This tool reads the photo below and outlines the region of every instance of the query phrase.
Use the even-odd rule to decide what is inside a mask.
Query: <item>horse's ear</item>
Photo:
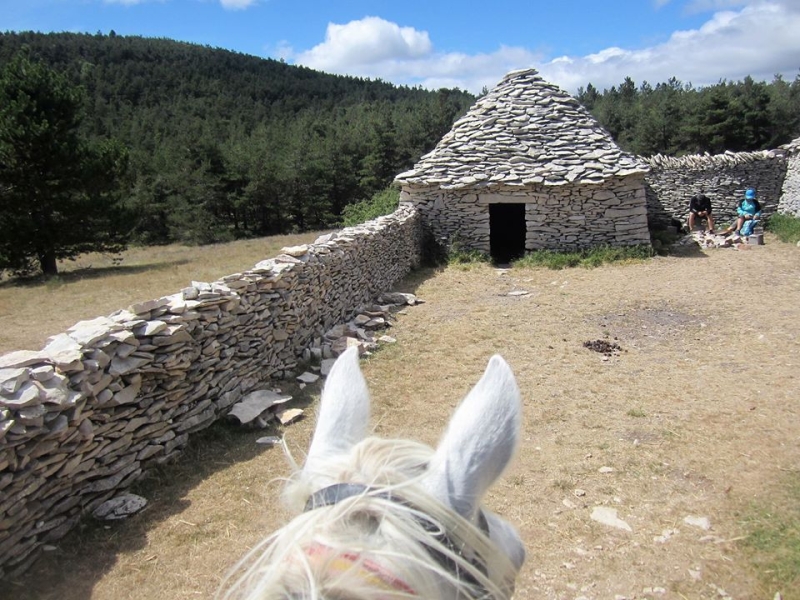
[[[518,442],[521,423],[521,404],[519,390],[510,367],[500,356],[495,355],[491,359],[481,379],[462,402],[451,419],[447,430],[434,454],[423,482],[424,486],[432,495],[467,519],[474,517],[483,495],[499,476],[513,457]]]
[[[350,348],[339,357],[332,368],[325,384],[321,399],[317,425],[303,471],[310,474],[318,473],[317,464],[324,459],[337,455],[346,453],[357,443],[365,437],[369,422],[370,404],[369,394],[365,380],[359,368],[359,353],[357,348]]]

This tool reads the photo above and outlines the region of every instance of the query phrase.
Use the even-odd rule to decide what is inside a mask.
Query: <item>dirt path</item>
[[[427,302],[400,316],[392,332],[399,341],[362,364],[373,393],[375,429],[382,436],[412,437],[434,444],[453,407],[477,380],[491,353],[501,353],[515,370],[525,403],[524,439],[517,461],[489,496],[488,504],[520,527],[529,557],[518,581],[517,598],[589,599],[724,598],[800,598],[800,581],[780,588],[768,582],[776,564],[758,563],[760,555],[743,537],[760,524],[796,523],[800,485],[800,411],[798,387],[800,368],[800,249],[767,238],[767,245],[738,252],[726,249],[591,270],[499,270],[488,267],[419,274],[399,289],[415,292]],[[278,504],[280,485],[268,481],[289,471],[279,451],[254,445],[255,434],[241,434],[217,427],[191,448],[190,456],[142,487],[152,504],[143,514],[107,530],[94,526],[60,544],[28,576],[0,593],[7,598],[191,598],[211,596],[228,568],[260,538],[286,518]],[[299,458],[308,444],[313,418],[289,427],[286,436]],[[612,508],[631,531],[595,522],[590,516],[597,507]],[[583,346],[598,339],[620,346],[608,356]],[[300,404],[315,399],[300,395]]]

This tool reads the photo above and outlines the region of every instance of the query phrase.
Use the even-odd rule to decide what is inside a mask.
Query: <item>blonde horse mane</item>
[[[308,458],[305,469],[294,472],[284,491],[284,501],[297,517],[267,538],[245,556],[225,583],[224,599],[261,600],[293,599],[314,600],[367,600],[417,597],[426,598],[466,598],[509,599],[513,592],[514,580],[523,558],[516,561],[474,522],[431,495],[424,481],[436,452],[425,444],[404,440],[390,440],[368,437],[354,443],[348,452]],[[307,500],[320,489],[321,479],[327,485],[356,484],[359,492],[330,504],[308,510]],[[501,520],[487,513],[496,522]]]

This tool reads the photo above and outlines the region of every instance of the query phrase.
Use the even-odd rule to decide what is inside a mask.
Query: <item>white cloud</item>
[[[456,87],[478,91],[484,86],[492,87],[509,71],[521,64],[530,64],[537,56],[525,49],[502,46],[491,54],[436,53],[427,32],[400,26],[377,17],[366,17],[343,25],[329,23],[324,42],[307,51],[296,54],[287,51],[288,46],[281,44],[279,50],[282,57],[311,68],[327,72],[382,79],[400,84],[417,85],[427,88]]]
[[[750,0],[742,8],[715,12],[699,29],[674,32],[665,43],[638,49],[610,47],[585,56],[565,56],[549,58],[526,48],[502,46],[493,52],[474,55],[436,52],[427,32],[401,26],[376,17],[368,17],[342,25],[329,23],[324,42],[305,52],[293,53],[287,45],[281,45],[282,58],[326,72],[384,79],[398,84],[419,85],[427,88],[456,87],[478,93],[484,86],[493,87],[508,71],[535,66],[547,79],[572,92],[590,83],[601,90],[620,83],[629,75],[638,84],[645,80],[653,84],[666,81],[673,76],[684,82],[700,86],[712,84],[722,79],[740,80],[749,74],[757,80],[770,80],[778,72],[793,80],[800,66],[800,0]],[[693,0],[694,6],[703,3],[716,6],[742,4],[742,0]]]
[[[274,48],[265,48],[265,52],[269,55],[279,60],[290,61],[295,55],[293,48],[287,40],[280,40]]]
[[[607,49],[592,55],[573,59],[569,64],[553,61],[539,65],[542,75],[571,91],[590,82],[602,89],[621,83],[626,75],[638,83],[646,80],[653,84],[665,81],[673,75],[683,82],[701,86],[715,83],[722,79],[739,80],[750,74],[755,80],[770,80],[778,72],[793,78],[800,67],[800,14],[793,13],[777,3],[755,2],[739,11],[724,11],[716,13],[698,29],[675,32],[664,44],[637,50]]]
[[[297,56],[297,62],[315,69],[326,71],[335,71],[342,66],[356,69],[382,65],[386,61],[413,61],[421,59],[431,52],[432,46],[427,32],[420,32],[410,27],[402,27],[377,17],[366,17],[357,21],[352,21],[344,25],[329,23],[324,42]]]

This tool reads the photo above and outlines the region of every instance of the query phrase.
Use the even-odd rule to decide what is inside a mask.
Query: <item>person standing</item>
[[[690,201],[688,224],[690,232],[694,230],[695,220],[707,219],[708,225],[708,232],[714,234],[714,222],[712,214],[712,207],[710,199],[705,195],[701,193],[693,196]]]

